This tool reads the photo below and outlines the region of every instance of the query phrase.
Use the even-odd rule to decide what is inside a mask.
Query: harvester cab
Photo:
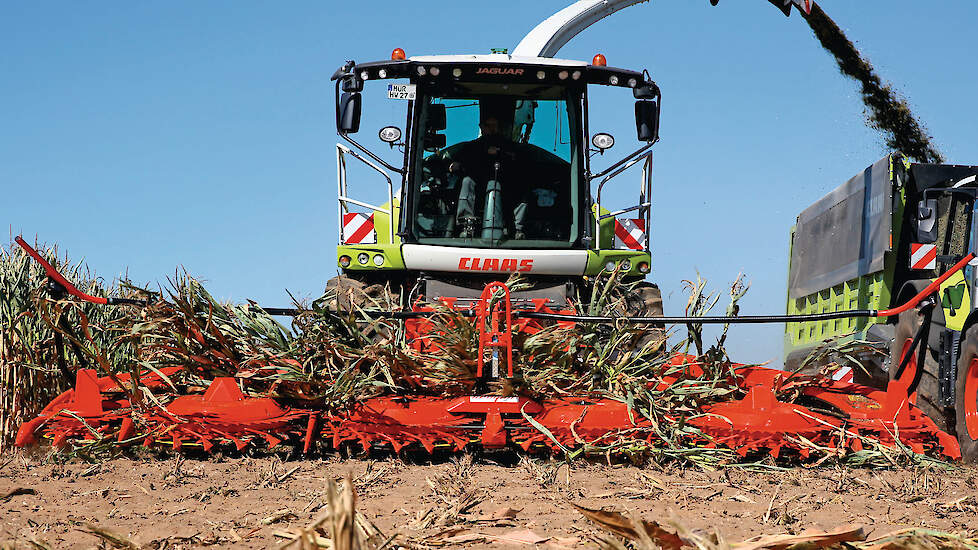
[[[490,54],[410,57],[397,48],[387,62],[348,63],[335,72],[337,130],[343,142],[337,145],[339,215],[341,240],[336,257],[343,274],[329,283],[337,288],[384,286],[408,310],[421,301],[451,300],[472,305],[488,284],[518,273],[530,288],[514,293],[514,301],[555,310],[574,310],[574,297],[588,294],[586,279],[616,269],[627,280],[639,282],[651,271],[648,230],[650,216],[651,148],[658,138],[660,90],[647,73],[608,67],[600,54],[590,63],[541,57],[519,57],[499,51]],[[600,172],[591,171],[591,158],[615,145],[613,135],[590,132],[588,121],[588,85],[615,87],[632,92],[638,148]],[[405,104],[405,126],[389,125],[379,131],[379,139],[404,151],[400,166],[388,163],[356,139],[364,106],[363,97],[378,80],[377,93]],[[613,211],[602,205],[602,192],[612,179],[639,162],[644,167],[635,205]],[[655,286],[643,284],[635,315],[661,315],[661,299]],[[374,184],[347,182],[347,164],[351,157],[380,174]],[[382,205],[356,197],[383,196]]]

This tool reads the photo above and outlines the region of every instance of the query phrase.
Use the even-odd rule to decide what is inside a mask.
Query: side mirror
[[[635,102],[635,117],[638,140],[651,143],[657,140],[659,136],[659,108],[657,101],[640,100]]]
[[[633,88],[633,95],[635,99],[643,100],[648,99],[657,99],[660,95],[660,91],[657,85],[653,82],[647,82],[639,86]]]
[[[426,122],[426,132],[435,132],[445,130],[447,126],[446,106],[443,104],[430,104],[427,109]]]
[[[359,92],[345,92],[341,95],[338,110],[337,128],[340,133],[355,133],[359,132],[362,104],[362,98]]]
[[[345,92],[359,92],[363,91],[364,86],[364,82],[355,77],[352,76],[342,79],[342,90]]]
[[[927,199],[922,201],[918,204],[917,213],[917,233],[916,242],[924,244],[934,243],[937,238],[936,224],[937,218],[937,199]]]

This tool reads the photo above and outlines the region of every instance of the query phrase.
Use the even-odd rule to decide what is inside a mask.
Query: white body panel
[[[486,249],[413,244],[405,244],[402,248],[403,259],[406,268],[416,270],[467,273],[501,273],[520,272],[529,274],[578,276],[584,274],[587,262],[587,250]]]

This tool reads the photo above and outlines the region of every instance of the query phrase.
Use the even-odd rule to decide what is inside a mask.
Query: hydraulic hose
[[[923,299],[937,291],[943,283],[955,273],[961,270],[975,257],[975,253],[970,253],[959,261],[950,269],[945,273],[939,277],[922,291],[909,301],[898,307],[878,312],[877,317],[883,317],[896,316],[920,303]]]
[[[36,261],[40,264],[45,271],[49,279],[56,287],[63,291],[84,301],[96,304],[105,305],[119,305],[123,304],[136,305],[147,305],[147,301],[123,298],[93,296],[83,292],[78,289],[64,277],[32,247],[23,240],[21,236],[17,236],[14,241],[19,245]]]

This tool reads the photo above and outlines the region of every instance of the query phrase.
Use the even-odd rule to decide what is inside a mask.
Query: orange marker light
[[[593,57],[592,64],[594,66],[607,66],[607,60],[603,54],[598,53]]]
[[[405,51],[401,48],[396,48],[392,51],[391,58],[393,60],[406,60],[406,55]]]

